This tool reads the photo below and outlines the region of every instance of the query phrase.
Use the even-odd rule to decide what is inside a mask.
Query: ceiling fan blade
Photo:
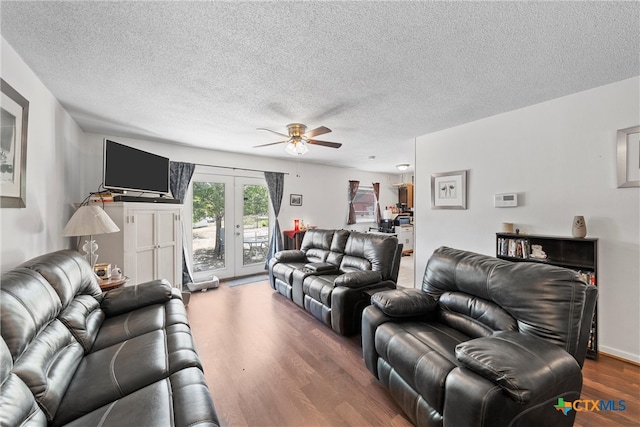
[[[312,138],[312,137],[332,132],[331,129],[328,128],[324,126],[321,126],[317,128],[309,131],[303,134],[308,138]]]
[[[264,128],[257,128],[257,130],[261,130],[270,132],[286,138],[289,138],[290,136],[286,134],[281,133],[279,132]]]
[[[263,147],[266,146],[276,145],[277,144],[285,143],[288,141],[279,141],[277,142],[264,144],[253,146],[253,148]]]
[[[342,144],[333,142],[314,140],[308,140],[308,143],[332,148],[340,148]]]

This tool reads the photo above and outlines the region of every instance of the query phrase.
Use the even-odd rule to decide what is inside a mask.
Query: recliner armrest
[[[303,262],[307,260],[305,252],[298,250],[284,250],[277,252],[273,257],[280,262]]]
[[[143,283],[133,286],[125,286],[105,292],[101,303],[101,307],[107,317],[113,316],[151,305],[160,303],[164,303],[174,298],[172,288],[168,281],[163,279]]]
[[[371,303],[380,309],[386,315],[392,317],[409,317],[422,316],[430,314],[437,308],[437,302],[433,297],[418,289],[396,289],[379,292],[372,296]]]
[[[334,284],[336,286],[341,286],[351,288],[356,288],[365,286],[377,283],[382,280],[382,276],[380,272],[369,270],[364,271],[355,271],[342,274],[335,279]]]
[[[455,351],[457,359],[461,364],[487,379],[500,386],[509,397],[518,403],[525,404],[536,396],[558,387],[558,384],[571,375],[581,375],[581,368],[575,359],[561,347],[532,336],[517,332],[509,331],[501,331],[491,336],[473,339],[457,345]]]

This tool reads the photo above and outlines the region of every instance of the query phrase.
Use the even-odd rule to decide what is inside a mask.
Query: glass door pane
[[[236,245],[236,252],[236,275],[239,276],[263,272],[269,245],[269,201],[268,190],[263,180],[251,178],[236,178],[236,191],[240,193],[236,195]]]
[[[194,179],[193,186],[192,219],[192,238],[193,268],[194,280],[205,280],[213,274],[224,277],[227,266],[225,227],[225,220],[228,192],[225,176],[220,179],[209,179],[205,181],[198,181]]]

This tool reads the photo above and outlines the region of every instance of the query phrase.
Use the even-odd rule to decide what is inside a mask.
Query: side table
[[[99,283],[100,287],[103,292],[121,287],[129,280],[129,278],[125,276],[119,279],[112,279],[100,280]]]

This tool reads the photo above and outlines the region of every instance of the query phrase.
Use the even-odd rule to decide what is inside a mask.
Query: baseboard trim
[[[635,366],[640,366],[640,361],[633,360],[626,357],[621,356],[614,354],[602,351],[599,351],[599,356],[602,356],[607,357],[631,364]]]

